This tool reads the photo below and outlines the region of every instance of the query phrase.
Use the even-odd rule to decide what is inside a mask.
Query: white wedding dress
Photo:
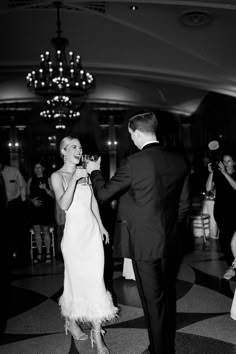
[[[104,251],[98,222],[91,209],[92,188],[89,184],[85,185],[77,183],[72,203],[66,213],[66,219],[63,237],[61,245],[64,261],[64,291],[59,300],[60,309],[63,316],[83,322],[92,322],[97,321],[102,322],[113,319],[116,315],[118,310],[113,304],[111,294],[106,290],[103,277],[104,269]]]
[[[234,296],[232,302],[230,313],[231,318],[234,320],[236,320],[236,291],[235,289]]]
[[[124,258],[123,266],[123,270],[122,275],[127,279],[136,280],[135,277],[134,271],[133,269],[132,260],[128,258]]]

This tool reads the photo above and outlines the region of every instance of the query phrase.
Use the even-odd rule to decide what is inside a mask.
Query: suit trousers
[[[176,311],[176,288],[175,277],[176,273],[173,269],[176,267],[172,262],[172,266],[166,259],[159,259],[152,261],[141,261],[133,260],[133,266],[138,290],[141,300],[144,312],[148,333],[150,343],[149,350],[151,354],[174,354],[175,352]]]

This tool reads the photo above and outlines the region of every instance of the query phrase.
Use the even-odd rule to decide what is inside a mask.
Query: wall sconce
[[[115,141],[108,140],[107,143],[108,146],[110,147],[114,146],[113,147],[119,144],[118,143],[115,139]]]
[[[110,152],[116,152],[117,147],[118,143],[117,140],[108,140],[107,143],[108,148]]]
[[[18,151],[18,150],[20,146],[19,142],[17,141],[9,141],[8,143],[8,147],[10,151]]]

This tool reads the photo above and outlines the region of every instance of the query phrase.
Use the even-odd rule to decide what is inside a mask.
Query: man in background
[[[4,182],[5,186],[7,204],[6,215],[6,223],[5,234],[3,237],[7,238],[8,245],[8,249],[12,258],[20,260],[20,256],[23,261],[23,253],[25,250],[25,227],[26,215],[24,215],[24,203],[26,200],[26,184],[24,179],[19,170],[15,167],[6,165],[4,159],[1,155],[0,158],[0,172]]]

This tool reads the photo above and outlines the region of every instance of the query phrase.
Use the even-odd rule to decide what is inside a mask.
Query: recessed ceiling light
[[[133,11],[134,11],[138,10],[138,6],[134,4],[132,5],[130,5],[130,10]]]

